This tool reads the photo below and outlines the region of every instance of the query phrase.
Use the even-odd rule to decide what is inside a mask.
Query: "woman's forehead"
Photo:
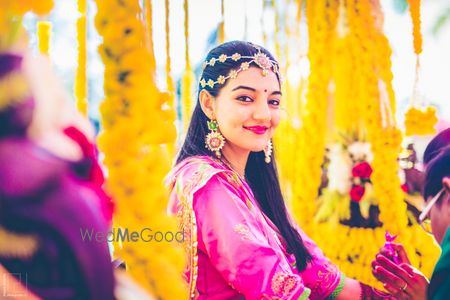
[[[250,69],[239,72],[236,78],[230,78],[226,84],[223,88],[231,92],[237,87],[241,86],[245,86],[250,87],[258,91],[278,91],[280,88],[280,84],[278,79],[275,73],[271,71],[264,76],[261,69],[257,67],[250,67]]]

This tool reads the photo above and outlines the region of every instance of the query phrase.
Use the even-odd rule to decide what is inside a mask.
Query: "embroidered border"
[[[333,300],[337,298],[342,291],[346,281],[346,277],[345,274],[341,273],[340,280],[338,285],[329,296],[327,299],[329,300]]]
[[[180,229],[184,230],[185,236],[185,249],[188,256],[188,265],[187,267],[190,275],[189,278],[189,299],[193,299],[197,296],[196,287],[198,272],[198,257],[197,222],[193,208],[193,196],[196,191],[205,185],[211,177],[223,171],[221,170],[215,169],[206,163],[202,162],[189,178],[186,182],[182,182],[182,178],[176,181],[176,190],[179,200],[177,217],[179,217]]]
[[[311,293],[311,290],[310,289],[305,287],[304,291],[302,293],[297,300],[307,300],[309,297]]]

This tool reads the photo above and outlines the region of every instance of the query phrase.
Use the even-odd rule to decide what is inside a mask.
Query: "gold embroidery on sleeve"
[[[243,224],[238,224],[234,226],[234,231],[241,235],[241,239],[244,240],[252,240],[252,239],[250,235],[250,230],[248,226]]]
[[[289,274],[281,272],[277,272],[272,279],[272,283],[271,286],[272,290],[277,296],[286,297],[290,295],[295,289],[299,283],[299,279],[297,275],[293,274]]]

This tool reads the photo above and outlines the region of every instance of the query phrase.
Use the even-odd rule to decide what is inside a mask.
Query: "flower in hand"
[[[391,245],[398,257],[398,264],[394,263],[392,251],[383,247],[372,262],[372,273],[379,281],[383,283],[384,288],[390,292],[394,296],[398,299],[426,299],[426,294],[429,283],[428,279],[419,271],[413,267],[411,265],[402,244],[391,243]]]

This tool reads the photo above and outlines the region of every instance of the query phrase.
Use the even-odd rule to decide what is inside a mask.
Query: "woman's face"
[[[81,150],[77,144],[63,133],[63,129],[69,126],[75,126],[85,134],[89,140],[93,140],[94,134],[93,128],[87,119],[78,112],[72,105],[58,78],[57,78],[47,57],[40,55],[35,56],[31,52],[27,51],[24,55],[23,69],[33,95],[36,105],[33,115],[33,119],[28,129],[27,136],[40,146],[61,157],[70,160],[79,160],[82,156]]]
[[[265,76],[262,75],[262,69],[255,67],[251,67],[247,70],[239,72],[236,78],[230,78],[226,84],[221,88],[217,97],[212,103],[213,109],[213,116],[217,120],[220,131],[227,141],[224,147],[230,147],[235,152],[246,152],[247,154],[251,151],[256,152],[263,150],[272,136],[279,123],[280,117],[281,92],[279,83],[275,73],[270,72]]]
[[[446,177],[443,181],[443,185],[447,189],[437,201],[435,205],[431,208],[429,216],[431,221],[432,232],[437,242],[441,245],[446,232],[449,227],[450,223],[450,198],[449,200],[450,195],[448,191],[450,190],[450,178]]]

